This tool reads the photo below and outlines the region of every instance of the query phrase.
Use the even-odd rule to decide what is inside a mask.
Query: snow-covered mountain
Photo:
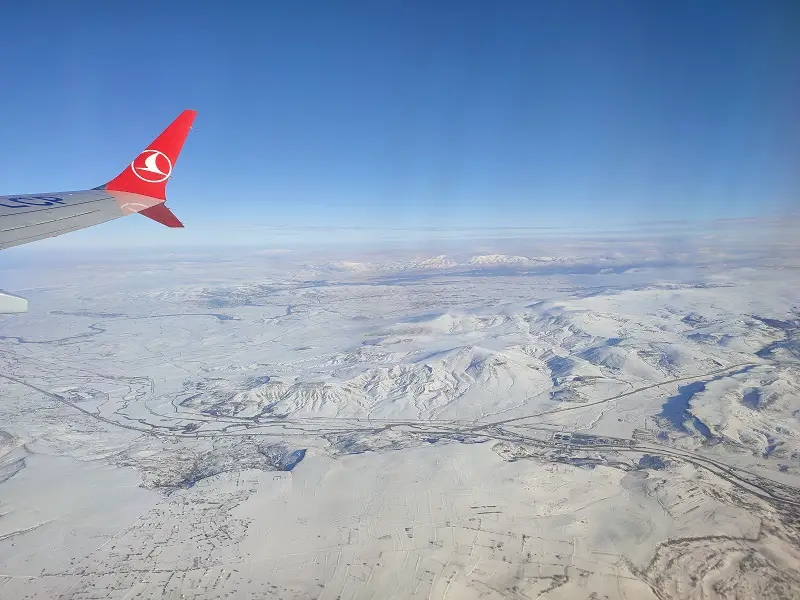
[[[548,256],[538,256],[532,257],[517,255],[495,254],[487,254],[467,256],[451,256],[442,254],[428,257],[420,257],[401,259],[387,259],[379,261],[332,261],[314,265],[305,265],[309,268],[321,271],[360,273],[397,273],[423,271],[440,271],[483,268],[488,269],[499,267],[528,267],[545,266],[555,264],[575,264],[587,259],[573,258],[556,258]]]

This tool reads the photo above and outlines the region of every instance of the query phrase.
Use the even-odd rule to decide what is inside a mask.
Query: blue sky
[[[64,242],[264,239],[274,232],[260,227],[397,227],[607,226],[651,220],[693,220],[795,213],[800,202],[800,2],[670,1],[449,2],[376,0],[359,2],[145,3],[89,2],[13,3],[0,8],[4,46],[0,70],[0,194],[91,188],[114,176],[184,107],[200,111],[168,191],[169,204],[189,228],[185,232],[163,231],[136,217],[62,237]]]

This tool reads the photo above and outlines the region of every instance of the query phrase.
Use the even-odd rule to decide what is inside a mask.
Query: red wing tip
[[[185,141],[193,125],[197,111],[186,109],[176,118],[116,177],[105,185],[106,190],[130,192],[163,200],[166,200],[166,186],[183,147]]]
[[[197,110],[187,109],[182,111],[182,112],[176,120],[188,120],[191,124],[197,115]]]
[[[175,228],[183,228],[184,226],[181,221],[177,218],[165,204],[161,203],[139,211],[139,213],[147,217],[168,227]]]

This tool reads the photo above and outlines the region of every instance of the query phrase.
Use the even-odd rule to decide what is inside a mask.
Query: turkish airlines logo
[[[167,180],[170,176],[173,168],[172,163],[168,156],[162,152],[157,150],[149,149],[142,152],[131,164],[131,168],[134,174],[143,181],[150,183],[159,183]]]

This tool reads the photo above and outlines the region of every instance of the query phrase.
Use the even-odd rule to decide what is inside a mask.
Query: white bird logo
[[[157,150],[149,149],[142,152],[131,164],[131,169],[136,176],[144,181],[151,183],[159,183],[164,181],[170,177],[172,170],[172,163],[168,156],[162,152]],[[166,171],[162,170],[158,165],[158,157],[160,156],[164,158],[168,167]],[[143,157],[143,166],[137,166],[136,163],[140,161]]]

